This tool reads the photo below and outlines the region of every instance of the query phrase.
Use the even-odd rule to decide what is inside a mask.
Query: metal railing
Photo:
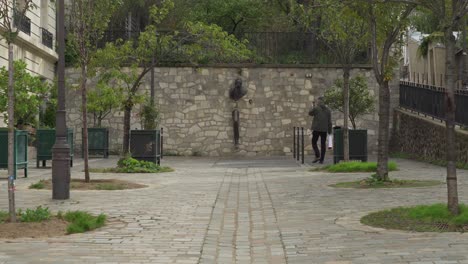
[[[27,16],[20,13],[19,11],[15,10],[14,11],[14,20],[13,18],[14,26],[16,27],[21,31],[29,35],[31,35],[31,19],[27,17]]]
[[[427,116],[441,120],[445,120],[446,102],[445,104],[446,94],[446,89],[442,87],[426,85],[403,81],[400,81],[400,96],[399,103],[400,107],[423,114]],[[456,110],[455,115],[455,122],[459,125],[464,126],[468,126],[468,91],[462,90],[457,90],[455,97]]]
[[[247,40],[247,47],[254,52],[255,56],[254,61],[258,63],[279,64],[335,64],[339,63],[333,51],[333,47],[312,33],[294,32],[245,32],[236,37],[241,40]],[[111,30],[105,32],[101,41],[97,47],[103,48],[107,42],[114,42],[120,39],[124,40],[137,39],[140,34],[140,31],[116,30]],[[176,49],[175,47],[170,57],[158,59],[161,62],[186,62]],[[369,64],[369,54],[367,50],[362,50],[353,63],[354,64]],[[174,33],[171,31],[159,31],[155,34],[169,34]],[[179,37],[184,40],[184,34],[180,32]]]
[[[43,44],[51,49],[53,49],[53,34],[46,29],[45,28],[41,28],[42,36],[42,44]]]
[[[303,164],[305,163],[305,155],[304,134],[304,127],[293,127],[293,158],[299,161]]]

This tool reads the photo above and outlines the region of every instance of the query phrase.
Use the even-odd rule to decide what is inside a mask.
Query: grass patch
[[[174,170],[169,167],[163,167],[155,163],[146,161],[140,161],[128,156],[127,157],[119,160],[116,168],[108,168],[94,169],[90,169],[90,172],[99,173],[154,173],[173,172]]]
[[[106,219],[106,217],[103,213],[98,216],[94,216],[86,212],[80,211],[74,211],[72,212],[68,212],[64,214],[59,212],[58,216],[66,221],[70,222],[67,228],[67,234],[81,233],[93,230],[104,226]]]
[[[390,157],[394,158],[407,159],[428,163],[438,166],[446,167],[447,165],[447,161],[445,160],[438,160],[430,158],[428,158],[422,155],[418,155],[400,152],[396,152],[394,153],[390,153]],[[468,163],[458,162],[456,164],[457,169],[468,170]]]
[[[376,172],[377,170],[377,163],[375,162],[342,162],[337,164],[326,166],[319,169],[334,173],[349,172]],[[394,162],[389,162],[388,165],[389,171],[394,171],[398,169],[397,164]]]
[[[43,180],[41,180],[37,183],[31,184],[29,187],[29,189],[45,189],[46,185],[45,187],[45,181]]]
[[[412,207],[401,207],[372,213],[361,218],[361,223],[375,227],[422,232],[464,232],[468,231],[468,206],[464,205],[460,205],[460,215],[456,216],[451,215],[446,204],[435,204],[433,205],[424,205]]]
[[[40,222],[48,220],[51,218],[51,214],[48,208],[39,206],[35,209],[26,209],[26,211],[18,210],[19,220],[22,222]]]

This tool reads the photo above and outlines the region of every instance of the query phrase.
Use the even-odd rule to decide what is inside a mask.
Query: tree
[[[156,64],[165,57],[181,56],[194,63],[204,62],[202,63],[228,61],[235,62],[244,61],[250,57],[251,53],[246,47],[244,42],[238,41],[235,37],[224,32],[219,26],[200,23],[187,23],[183,33],[175,32],[171,34],[156,34],[157,27],[173,7],[173,1],[167,0],[158,5],[153,6],[150,11],[151,15],[151,22],[135,41],[131,40],[115,43],[108,43],[105,48],[97,52],[96,62],[97,75],[109,75],[120,82],[124,90],[125,98],[122,105],[124,112],[124,122],[123,155],[127,154],[129,150],[130,119],[132,110],[135,105],[144,101],[142,96],[137,93],[144,77],[152,68]],[[175,55],[174,50],[178,51]]]
[[[456,103],[455,99],[456,81],[456,39],[453,32],[461,30],[461,26],[466,27],[462,22],[464,18],[468,13],[468,0],[449,0],[443,1],[427,0],[425,1],[417,1],[420,5],[429,10],[439,19],[441,29],[444,33],[444,41],[446,52],[446,73],[445,77],[446,91],[445,97],[446,113],[446,132],[447,174],[448,208],[453,215],[458,215],[460,212],[459,207],[458,196],[457,175],[456,166],[457,156],[455,140],[455,117]]]
[[[446,55],[446,73],[445,78],[446,92],[445,96],[446,116],[446,141],[447,169],[447,185],[448,207],[450,212],[454,215],[458,215],[460,212],[459,208],[457,179],[456,164],[457,156],[455,140],[455,116],[456,104],[455,100],[456,80],[456,40],[454,32],[459,30],[467,25],[463,22],[468,13],[468,0],[392,0],[396,2],[402,2],[408,4],[418,5],[432,13],[439,21],[439,28],[444,34],[444,40]]]
[[[80,86],[82,99],[83,132],[82,137],[84,163],[85,181],[90,182],[88,155],[88,140],[87,101],[87,91],[88,69],[91,59],[96,51],[98,42],[102,37],[104,32],[107,28],[111,17],[114,11],[121,2],[117,0],[73,0],[71,16],[71,33],[68,39],[71,43],[70,45],[74,45],[79,56],[77,64],[81,70]]]
[[[379,85],[379,107],[378,111],[379,115],[378,144],[377,178],[382,181],[389,181],[389,175],[388,164],[389,146],[390,103],[390,92],[389,83],[394,77],[394,71],[398,64],[401,54],[401,47],[402,33],[409,23],[409,17],[416,5],[412,3],[398,3],[387,1],[383,2],[375,0],[365,0],[362,7],[363,15],[369,19],[370,30],[371,34],[371,43],[372,63],[374,74]]]
[[[14,119],[14,123],[16,127],[26,124],[36,124],[36,117],[39,113],[39,109],[45,97],[51,90],[49,85],[41,80],[41,78],[37,76],[33,76],[26,70],[27,64],[23,61],[14,61],[14,92],[15,100],[14,111],[15,115]],[[4,66],[0,70],[0,112],[5,112],[7,108],[7,101],[5,96],[8,91],[9,72]],[[8,115],[5,115],[5,120],[8,120]]]
[[[350,116],[350,75],[352,64],[357,62],[358,57],[365,53],[368,45],[368,23],[358,12],[357,7],[351,4],[333,0],[327,3],[322,9],[323,19],[322,23],[325,25],[325,29],[321,31],[321,36],[330,47],[330,49],[335,55],[338,62],[342,65],[343,71],[343,81],[342,89],[343,110],[344,114],[343,135],[344,161],[349,161],[349,141],[348,120],[347,116]]]
[[[98,83],[95,89],[89,91],[88,96],[88,100],[87,104],[88,112],[92,113],[93,117],[93,127],[101,127],[102,121],[111,113],[113,109],[118,108],[121,106],[123,96],[123,92],[121,87],[111,80],[108,81],[102,78]],[[115,85],[108,85],[109,83]]]
[[[14,105],[15,101],[14,92],[14,85],[13,46],[19,33],[19,28],[15,25],[21,24],[21,20],[24,19],[26,12],[36,7],[33,0],[23,0],[22,5],[16,5],[15,0],[0,0],[0,22],[2,25],[1,37],[5,40],[8,46],[8,69],[9,73],[8,84],[8,110],[7,108],[8,116],[8,171],[9,179],[8,183],[9,205],[9,214],[11,222],[16,222],[14,187],[13,174],[14,176],[14,132],[15,134],[14,125]]]
[[[356,120],[359,116],[370,113],[374,111],[375,105],[375,97],[370,92],[367,85],[367,80],[362,76],[357,76],[351,79],[349,84],[350,86],[349,109],[349,113],[348,117],[352,124],[354,130],[357,128],[356,124]],[[337,79],[332,87],[326,91],[324,96],[325,102],[332,110],[336,110],[344,113],[344,109],[343,90],[344,83],[343,79]]]
[[[272,4],[267,1],[259,0],[199,0],[195,1],[191,0],[177,0],[176,5],[178,9],[184,6],[188,6],[191,8],[188,11],[185,22],[202,22],[205,24],[216,24],[229,34],[240,36],[245,32],[254,31],[275,31],[287,28],[289,23],[287,18],[277,5]],[[172,17],[170,13],[169,19]]]

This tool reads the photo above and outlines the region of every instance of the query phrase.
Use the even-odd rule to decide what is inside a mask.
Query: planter
[[[14,174],[15,180],[17,175],[17,169],[24,169],[24,174],[27,178],[28,170],[28,132],[26,131],[15,130],[14,145]],[[0,168],[8,169],[8,129],[4,128],[0,128]]]
[[[37,153],[36,158],[36,167],[40,167],[40,161],[42,161],[42,166],[45,167],[47,160],[52,160],[52,149],[56,139],[56,129],[36,129],[36,149]],[[70,166],[73,167],[74,148],[74,144],[73,135],[74,137],[73,129],[68,128],[67,133],[67,142],[70,148]]]
[[[161,137],[160,130],[130,130],[130,150],[132,158],[139,160],[148,161],[160,164],[161,156]]]
[[[367,143],[367,130],[355,130],[349,129],[349,146],[350,160],[360,160],[366,162],[368,158]],[[340,128],[334,128],[333,142],[333,146],[334,162],[335,164],[344,159],[343,142],[343,130]]]
[[[108,158],[109,154],[109,129],[107,128],[88,128],[88,154],[91,155],[96,155],[103,156],[103,158]],[[83,148],[84,150],[84,148],[82,143],[82,158],[84,153]]]

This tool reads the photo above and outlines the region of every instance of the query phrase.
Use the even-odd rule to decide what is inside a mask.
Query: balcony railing
[[[42,35],[42,44],[43,44],[51,49],[53,49],[53,34],[46,29],[42,28],[41,27]]]
[[[31,35],[31,19],[24,15],[19,12],[20,11],[15,10],[14,13],[14,17],[13,22],[14,20],[14,26],[18,28],[21,31],[29,35]]]

